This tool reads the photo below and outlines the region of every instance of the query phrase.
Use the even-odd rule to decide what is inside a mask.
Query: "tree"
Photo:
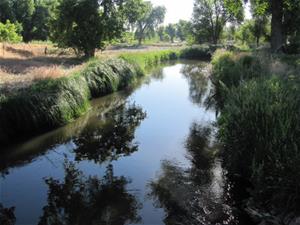
[[[243,16],[242,6],[238,11],[236,8],[229,7],[231,0],[224,1],[218,0],[196,0],[194,5],[192,22],[193,26],[193,32],[198,42],[203,42],[207,41],[217,45],[224,27],[226,23],[235,19],[241,19]]]
[[[190,32],[191,26],[190,22],[183,20],[179,20],[178,24],[176,26],[176,36],[182,41],[186,40]]]
[[[300,9],[300,0],[250,0],[253,9],[254,16],[260,15],[261,16],[271,15],[271,52],[279,52],[283,50],[284,45],[286,45],[287,39],[289,34],[293,33],[295,30],[299,29],[299,23],[300,13],[299,15]],[[240,8],[242,0],[237,1],[232,1],[228,4],[232,8]]]
[[[174,24],[168,24],[168,26],[166,28],[166,32],[169,36],[172,43],[174,43],[174,39],[176,35],[176,28]]]
[[[13,4],[12,0],[1,0],[0,3],[0,22],[5,23],[7,20],[14,21],[14,16],[13,7],[12,2]]]
[[[120,37],[123,30],[123,22],[120,10],[114,0],[103,0],[100,5],[99,0],[62,0],[60,4],[56,8],[55,16],[51,23],[51,28],[52,32],[51,39],[58,44],[59,47],[72,48],[78,53],[84,53],[85,57],[94,57],[96,48],[103,49],[105,46],[105,42]]]
[[[164,41],[165,29],[165,27],[164,26],[160,26],[157,30],[157,33],[161,42]]]
[[[0,22],[0,42],[20,42],[22,39],[18,32],[20,31],[20,24],[14,24],[7,20],[5,24]]]
[[[32,39],[31,35],[32,27],[31,23],[32,19],[32,16],[34,12],[35,7],[34,2],[34,0],[12,0],[13,2],[13,6],[14,14],[16,21],[17,21],[22,24],[23,29],[22,34],[24,41],[27,42],[31,40]]]
[[[245,44],[245,41],[248,45],[249,44],[254,41],[254,36],[252,30],[253,32],[253,21],[251,20],[247,20],[240,26],[239,26],[238,30],[237,30],[235,35],[236,39],[240,40],[243,43],[241,44]]]
[[[152,32],[153,33],[159,24],[163,23],[165,15],[166,10],[165,7],[160,6],[154,7],[153,6],[151,2],[146,2],[142,0],[128,0],[124,6],[125,10],[127,19],[128,18],[129,22],[131,25],[135,30],[135,34],[139,42],[140,45],[147,35],[148,34]]]
[[[40,0],[35,2],[35,10],[32,16],[32,31],[31,38],[34,39],[39,40],[43,40],[43,41],[47,40],[50,34],[50,30],[49,23],[50,25],[51,14],[50,10],[52,5],[44,1]],[[56,1],[51,1],[52,3]]]

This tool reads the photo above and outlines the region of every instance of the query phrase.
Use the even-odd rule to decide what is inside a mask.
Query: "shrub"
[[[223,50],[217,50],[214,54],[212,58],[212,74],[211,79],[213,83],[215,88],[213,96],[216,100],[217,108],[222,109],[227,98],[228,91],[233,87],[237,87],[241,84],[251,79],[259,77],[263,74],[266,74],[264,69],[261,63],[257,57],[245,54],[239,54],[235,55],[231,52]]]
[[[232,88],[227,95],[225,104],[218,122],[220,128],[219,135],[225,147],[223,152],[224,160],[224,164],[231,174],[238,174],[251,181],[253,185],[253,189],[252,196],[261,203],[269,204],[282,211],[283,207],[295,210],[295,206],[299,207],[300,169],[300,121],[299,116],[300,108],[299,81],[289,81],[278,78],[266,79],[261,78],[246,82],[235,88]]]
[[[204,60],[207,59],[207,60],[211,58],[211,51],[209,47],[207,46],[192,46],[194,47],[184,48],[184,49],[180,51],[180,58],[187,59],[200,59]]]

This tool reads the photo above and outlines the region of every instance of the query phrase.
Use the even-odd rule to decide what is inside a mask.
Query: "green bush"
[[[265,70],[258,57],[246,54],[238,54],[236,55],[231,52],[223,50],[217,50],[214,54],[212,58],[212,73],[211,80],[214,85],[215,89],[214,97],[216,101],[217,108],[222,109],[227,98],[228,91],[233,87],[237,87],[241,84],[251,79],[263,76],[267,76]]]
[[[295,210],[299,206],[300,172],[300,119],[299,115],[300,109],[300,98],[299,81],[294,80],[290,81],[277,78],[261,78],[246,82],[237,87],[232,88],[227,95],[225,104],[218,119],[218,124],[220,128],[219,133],[221,140],[225,147],[223,152],[224,160],[224,164],[231,174],[238,174],[252,182],[253,186],[252,195],[257,203],[261,203],[271,205],[280,212],[283,208]]]
[[[211,58],[211,51],[209,47],[207,46],[192,46],[194,47],[185,48],[180,51],[180,58],[185,59],[198,59],[207,60]]]

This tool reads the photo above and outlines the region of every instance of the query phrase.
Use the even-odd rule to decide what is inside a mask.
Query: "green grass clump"
[[[192,46],[194,47],[185,48],[180,51],[180,58],[185,59],[194,59],[209,60],[211,57],[211,52],[212,52],[209,46]]]
[[[0,94],[0,143],[8,143],[11,139],[15,139],[42,131],[45,131],[66,124],[85,113],[90,108],[89,99],[111,93],[124,88],[134,83],[137,78],[140,74],[136,70],[134,66],[121,59],[112,59],[103,62],[95,59],[90,61],[82,71],[64,78],[42,80],[27,88],[19,90],[15,93],[5,94]]]
[[[125,53],[120,56],[121,59],[123,59],[133,65],[138,69],[140,73],[145,73],[146,70],[163,62],[170,60],[175,60],[179,58],[179,50],[161,50],[159,51],[138,52],[132,53]]]
[[[12,139],[17,139],[21,136],[26,136],[30,133],[34,133],[38,131],[44,131],[50,128],[57,127],[67,123],[86,112],[89,107],[89,103],[88,101],[90,94],[87,84],[84,78],[78,75],[74,75],[70,77],[53,80],[47,80],[41,81],[31,87],[21,90],[11,95],[1,99],[0,104],[0,141],[5,143]]]
[[[251,79],[261,77],[263,73],[265,76],[265,70],[259,59],[257,57],[247,54],[234,54],[233,52],[222,50],[217,50],[214,54],[212,58],[212,74],[211,78],[215,88],[214,98],[216,99],[217,108],[221,109],[224,105],[229,90],[234,87],[237,87],[241,84]]]
[[[300,109],[300,82],[296,80],[284,80],[278,77],[269,79],[265,78],[255,79],[242,84],[239,87],[231,89],[227,97],[225,105],[218,120],[220,137],[225,146],[223,154],[224,158],[224,163],[231,174],[239,174],[244,178],[249,179],[253,185],[251,194],[255,201],[265,205],[272,206],[278,213],[284,209],[292,210],[299,209],[300,197],[299,193],[300,187],[300,119],[299,115]]]

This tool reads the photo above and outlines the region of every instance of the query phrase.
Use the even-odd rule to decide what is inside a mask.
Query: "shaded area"
[[[214,140],[212,128],[203,126],[195,123],[191,126],[189,135],[186,142],[186,148],[188,153],[187,157],[192,162],[191,167],[186,168],[178,163],[168,160],[164,160],[161,165],[161,172],[157,179],[153,180],[149,185],[150,189],[149,197],[155,200],[155,206],[159,208],[164,208],[166,212],[164,223],[168,225],[199,224],[207,225],[212,224],[248,224],[239,220],[238,216],[234,213],[234,209],[228,203],[229,199],[226,181],[223,177],[221,163],[213,157],[219,145]]]
[[[38,157],[47,154],[48,150],[53,151],[57,146],[73,142],[78,144],[75,150],[77,160],[84,159],[89,159],[98,162],[103,161],[113,154],[116,160],[118,154],[127,155],[136,150],[137,144],[131,143],[134,138],[134,132],[146,115],[139,106],[126,104],[126,99],[132,91],[116,93],[93,101],[93,109],[89,113],[70,124],[56,130],[40,136],[24,143],[4,149],[0,159],[0,173],[4,176],[9,173],[8,168],[12,168],[22,166],[31,162]],[[118,145],[115,145],[114,141],[118,142]],[[89,145],[83,146],[85,142]],[[116,147],[119,150],[115,151]],[[101,136],[103,138],[97,139]]]
[[[0,224],[3,225],[14,225],[16,221],[15,212],[14,214],[15,208],[16,207],[6,208],[0,203]]]
[[[133,223],[137,223],[141,220],[137,214],[139,208],[141,208],[141,204],[137,200],[135,196],[126,190],[126,186],[129,182],[128,178],[114,176],[113,166],[109,165],[103,178],[95,177],[85,177],[81,171],[77,169],[75,164],[66,161],[64,166],[65,168],[65,175],[63,181],[57,180],[51,177],[46,179],[45,181],[49,188],[48,193],[47,205],[43,209],[43,213],[38,224],[41,225],[77,225],[96,224],[119,225],[125,224],[129,222]]]
[[[138,150],[138,144],[131,141],[133,141],[136,128],[140,125],[141,121],[146,118],[146,113],[139,107],[134,104],[132,105],[122,105],[111,112],[107,115],[105,123],[101,126],[94,127],[90,127],[84,130],[82,134],[73,140],[77,147],[74,150],[75,154],[75,158],[77,161],[86,160],[92,160],[97,163],[101,163],[107,160],[116,160],[121,157],[127,156],[134,152]]]

